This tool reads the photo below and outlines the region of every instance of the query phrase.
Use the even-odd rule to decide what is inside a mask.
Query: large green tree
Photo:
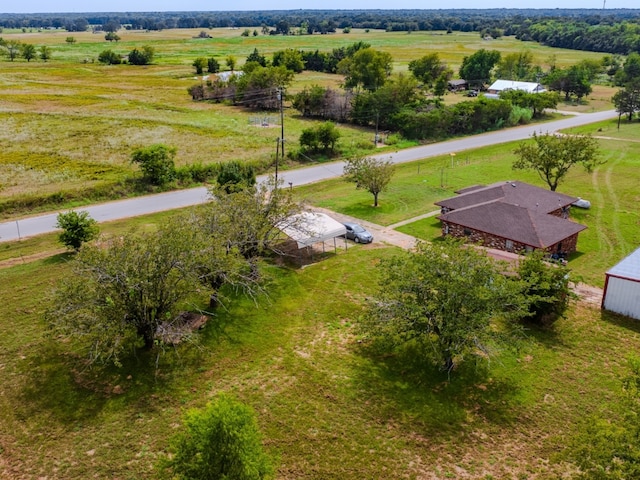
[[[489,82],[491,78],[491,72],[494,67],[500,60],[501,56],[500,52],[493,50],[480,49],[471,55],[464,57],[459,72],[460,77],[466,80],[471,85],[481,88],[484,84]]]
[[[362,332],[383,345],[394,350],[406,347],[416,348],[435,365],[449,371],[468,357],[485,358],[492,356],[499,333],[516,328],[511,319],[525,314],[526,305],[518,283],[502,275],[497,264],[479,249],[462,247],[458,242],[447,241],[434,243],[417,243],[415,251],[403,253],[380,263],[379,291],[370,302],[368,311],[361,323]]]
[[[432,53],[419,58],[420,59],[410,61],[408,67],[414,77],[425,85],[431,87],[440,76],[450,74],[447,65],[442,61],[437,53]]]
[[[84,246],[72,262],[72,274],[62,280],[46,313],[46,317],[56,335],[84,341],[84,345],[93,361],[112,361],[117,364],[122,355],[133,350],[137,345],[149,350],[159,343],[156,334],[161,323],[172,321],[185,306],[183,302],[197,290],[199,280],[193,267],[194,253],[198,251],[195,231],[173,225],[153,233],[131,234],[107,240],[100,246]]]
[[[546,83],[550,89],[564,93],[566,101],[573,95],[579,100],[591,93],[592,89],[590,79],[590,70],[582,66],[578,65],[574,65],[566,69],[556,69],[549,73],[546,79]]]
[[[510,80],[523,81],[531,80],[535,73],[535,68],[533,62],[533,55],[529,50],[507,54],[501,58],[496,67],[496,77]]]
[[[521,143],[514,153],[519,157],[513,164],[513,169],[529,169],[537,172],[541,179],[549,186],[550,190],[555,191],[560,183],[565,177],[571,168],[576,165],[582,165],[587,172],[591,172],[595,167],[604,163],[599,154],[598,141],[590,136],[570,135],[559,135],[549,134],[539,135],[534,132],[532,137],[533,142]]]
[[[371,48],[364,48],[357,51],[353,56],[345,58],[338,63],[338,72],[345,75],[345,79],[344,84],[346,88],[362,88],[370,91],[374,91],[383,86],[388,77],[391,76],[393,59],[389,53],[375,50]]]
[[[395,171],[395,165],[390,161],[386,161],[368,157],[359,157],[346,161],[343,175],[347,181],[355,183],[357,189],[365,189],[374,196],[374,207],[378,207],[378,200],[379,194],[387,188]]]

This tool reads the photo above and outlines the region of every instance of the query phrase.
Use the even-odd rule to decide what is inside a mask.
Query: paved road
[[[380,159],[389,159],[395,163],[403,163],[441,155],[529,138],[533,132],[545,133],[596,122],[617,117],[617,111],[608,111],[577,115],[548,123],[524,126],[428,145],[377,155]],[[78,208],[89,212],[90,216],[100,222],[109,221],[179,208],[204,203],[209,196],[206,187],[190,189],[135,198]],[[55,230],[57,212],[49,214],[30,217],[0,223],[0,242],[14,241],[18,239],[51,232]],[[297,186],[342,176],[344,162],[341,161],[288,171],[280,172],[286,186],[290,185]],[[264,181],[266,177],[261,175],[257,181]]]

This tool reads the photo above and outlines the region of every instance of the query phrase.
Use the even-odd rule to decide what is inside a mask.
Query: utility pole
[[[280,140],[282,144],[282,160],[284,161],[285,152],[284,147],[284,141],[285,143],[284,134],[284,113],[283,106],[284,94],[284,90],[282,87],[278,89],[278,97],[280,104],[281,127],[281,140]]]
[[[380,112],[376,111],[376,125],[375,136],[374,143],[376,148],[378,145],[379,131],[378,133],[379,119],[379,113]]]
[[[278,162],[279,154],[280,138],[276,138],[277,144],[275,160],[275,184],[274,188],[277,188],[278,182]]]

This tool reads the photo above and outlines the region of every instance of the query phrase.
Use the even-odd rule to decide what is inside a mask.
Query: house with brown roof
[[[513,252],[523,252],[541,249],[551,254],[567,255],[576,251],[578,235],[586,226],[570,221],[568,216],[571,205],[579,198],[540,188],[520,181],[497,183],[489,186],[479,185],[457,191],[455,196],[435,203],[441,207],[441,215],[437,217],[441,222],[443,234],[467,239],[471,242],[476,243],[492,248]]]

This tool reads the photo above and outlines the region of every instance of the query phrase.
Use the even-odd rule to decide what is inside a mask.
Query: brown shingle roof
[[[549,213],[572,204],[577,198],[531,185],[521,182],[516,181],[512,182],[501,182],[481,188],[473,188],[460,190],[461,194],[435,203],[437,205],[453,210],[467,207],[491,201],[498,201],[509,204],[523,207],[543,213]]]
[[[511,204],[498,201],[493,201],[470,207],[451,211],[438,217],[441,220],[486,233],[511,240],[537,248],[545,248],[560,242],[566,238],[585,229],[585,226],[551,215]]]

